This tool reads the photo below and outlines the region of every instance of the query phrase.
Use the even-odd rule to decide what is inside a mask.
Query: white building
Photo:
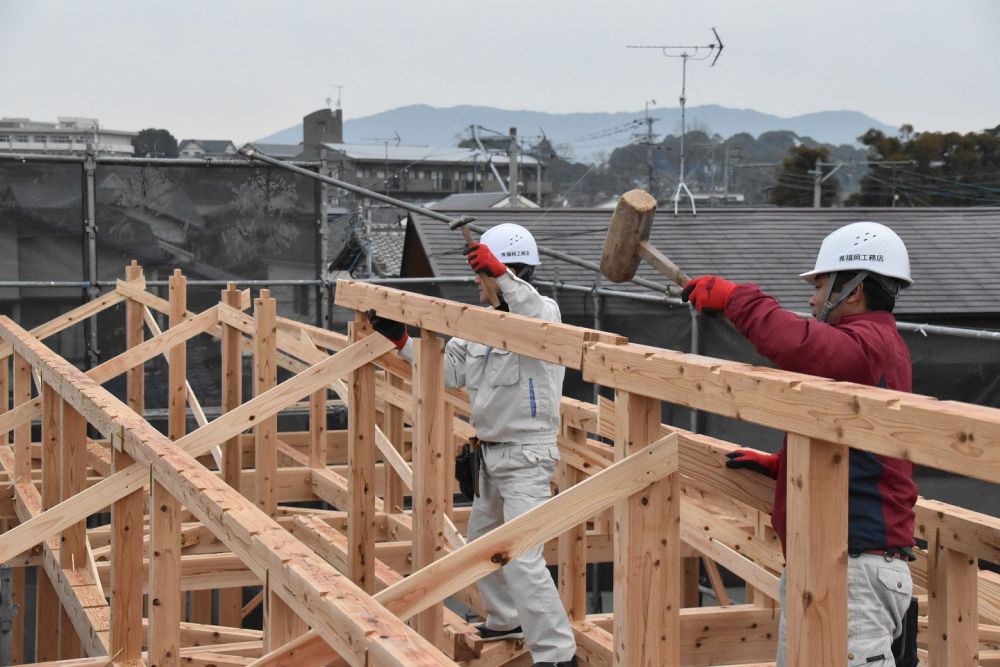
[[[126,156],[133,155],[133,138],[137,136],[137,132],[131,132],[101,128],[97,119],[76,117],[58,117],[58,122],[54,123],[32,120],[24,118],[5,118],[0,118],[0,152],[29,153],[80,154],[85,153],[88,143],[93,144],[98,153]]]

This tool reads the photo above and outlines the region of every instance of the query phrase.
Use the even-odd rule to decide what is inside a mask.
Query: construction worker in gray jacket
[[[466,387],[470,397],[471,421],[482,449],[477,495],[474,499],[468,527],[470,541],[541,504],[551,496],[550,482],[559,458],[556,440],[559,427],[559,408],[565,369],[561,366],[454,337],[445,348],[446,383],[450,387]],[[523,637],[536,667],[576,667],[574,633],[543,557],[540,545],[477,582],[487,615],[484,623],[477,627],[485,642]],[[553,322],[562,321],[557,302],[538,293],[530,282],[535,267],[540,264],[536,243],[526,228],[506,222],[490,229],[464,253],[475,273],[492,275],[500,289],[500,309]],[[411,358],[412,343],[403,324],[372,316],[373,328],[393,341],[404,358]],[[489,303],[483,280],[477,278],[481,303]]]

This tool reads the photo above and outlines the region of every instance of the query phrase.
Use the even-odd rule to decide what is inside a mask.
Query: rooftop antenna
[[[693,196],[685,182],[685,141],[684,136],[686,132],[686,67],[688,60],[702,61],[714,56],[710,66],[714,67],[723,49],[723,44],[714,26],[712,29],[716,42],[706,45],[628,45],[627,48],[660,49],[665,57],[682,58],[682,88],[680,97],[681,115],[680,160],[680,170],[679,181],[673,198],[674,208],[674,215],[677,216],[680,197],[682,191],[688,195],[692,208],[692,214],[696,216],[696,208]]]
[[[396,130],[393,137],[375,137],[363,138],[362,140],[367,141],[380,142],[384,144],[385,150],[385,169],[384,173],[385,177],[383,183],[385,194],[388,194],[389,184],[392,177],[389,172],[389,146],[392,142],[397,148],[401,142],[401,138]]]
[[[336,103],[336,109],[339,110],[341,109],[341,92],[345,85],[339,84],[329,84],[331,88],[336,88],[338,93]],[[328,96],[327,101],[328,108],[329,107],[331,100]]]

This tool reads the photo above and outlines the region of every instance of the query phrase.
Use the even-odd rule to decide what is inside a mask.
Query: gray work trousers
[[[556,587],[546,565],[539,545],[480,580],[478,585],[486,611],[486,627],[496,630],[508,630],[521,625],[525,640],[534,662],[558,662],[572,659],[576,651],[575,637]],[[541,504],[551,496],[550,483],[559,455],[556,445],[495,444],[483,446],[478,495],[474,500],[468,527],[468,537],[470,541]]]
[[[858,557],[848,557],[848,667],[895,667],[895,661],[891,652],[891,643],[902,633],[904,617],[910,605],[912,589],[912,580],[908,562],[897,559],[886,560],[882,555],[861,553]],[[776,667],[786,667],[786,619],[785,614],[786,576],[783,571],[779,584],[779,599],[782,609],[779,624]]]

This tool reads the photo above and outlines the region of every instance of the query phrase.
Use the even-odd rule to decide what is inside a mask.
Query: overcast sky
[[[414,0],[297,1],[255,0],[93,0],[0,0],[0,115],[54,121],[57,116],[96,116],[104,127],[128,130],[164,126],[178,138],[231,139],[240,144],[296,124],[306,112],[322,107],[342,83],[343,109],[348,120],[416,102],[440,107],[467,104],[555,112],[640,110],[650,98],[666,108],[678,106],[681,64],[655,50],[625,49],[628,44],[709,45],[716,26],[726,48],[717,65],[688,64],[688,105],[717,104],[789,116],[822,110],[857,110],[895,126],[909,121],[918,130],[978,130],[1000,124],[1000,3],[995,0],[843,0],[839,2],[718,0],[705,1],[571,0]]]

